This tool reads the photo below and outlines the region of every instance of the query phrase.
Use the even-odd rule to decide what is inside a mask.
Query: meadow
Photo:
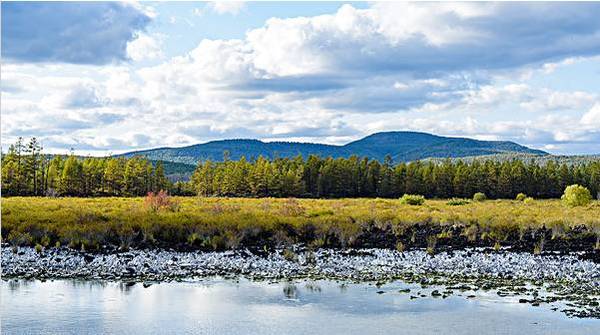
[[[409,205],[398,199],[334,199],[171,197],[137,197],[73,198],[17,197],[2,198],[2,239],[14,246],[35,246],[40,251],[47,247],[66,246],[87,251],[97,251],[106,248],[150,248],[157,247],[181,249],[221,250],[249,247],[265,250],[300,243],[310,248],[328,247],[337,248],[381,247],[402,250],[425,248],[432,253],[447,249],[480,246],[499,248],[505,246],[536,253],[551,250],[597,252],[600,247],[600,201],[577,207],[566,207],[558,200],[519,201],[515,200],[427,200],[421,205]]]

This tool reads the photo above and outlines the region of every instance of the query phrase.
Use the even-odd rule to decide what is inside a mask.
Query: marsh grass
[[[41,246],[63,245],[88,251],[95,250],[106,244],[124,249],[135,247],[159,247],[192,248],[212,250],[234,249],[249,246],[263,247],[286,246],[296,243],[304,243],[311,248],[382,246],[401,249],[431,247],[434,253],[437,244],[450,245],[461,239],[467,241],[469,245],[509,245],[520,240],[539,244],[540,231],[549,230],[547,246],[551,247],[553,239],[591,238],[589,249],[598,247],[595,242],[600,239],[600,201],[593,201],[586,206],[570,207],[563,206],[560,200],[537,200],[524,206],[522,202],[508,200],[473,202],[458,206],[450,205],[447,200],[427,200],[422,206],[410,206],[397,199],[337,199],[333,200],[303,199],[206,198],[174,197],[170,200],[177,203],[177,209],[154,210],[147,207],[144,198],[66,198],[11,197],[2,199],[2,239],[16,246]]]

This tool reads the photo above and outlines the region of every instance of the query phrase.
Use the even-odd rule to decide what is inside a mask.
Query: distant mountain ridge
[[[405,162],[430,158],[453,158],[514,153],[537,155],[549,155],[543,151],[529,148],[510,141],[482,141],[468,138],[446,137],[421,132],[401,131],[376,133],[344,145],[333,145],[313,143],[285,142],[264,142],[254,139],[236,139],[212,141],[205,143],[176,148],[167,147],[130,152],[118,155],[128,157],[140,155],[152,160],[159,160],[178,163],[193,164],[210,159],[214,161],[222,161],[224,157],[224,152],[228,152],[229,159],[238,160],[243,156],[247,159],[253,159],[262,156],[269,159],[288,157],[316,155],[323,157],[348,157],[354,155],[383,161],[386,155],[390,155],[394,162]]]

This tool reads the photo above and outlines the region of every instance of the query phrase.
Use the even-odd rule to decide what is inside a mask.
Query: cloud
[[[441,71],[456,71],[478,69],[496,69],[511,68],[533,63],[549,62],[569,57],[597,54],[600,50],[600,24],[595,15],[600,9],[598,4],[567,5],[563,4],[455,4],[447,5],[436,3],[377,3],[367,9],[357,9],[349,5],[342,6],[335,14],[284,19],[270,18],[263,27],[249,31],[244,40],[202,42],[194,52],[203,56],[240,60],[244,66],[264,76],[292,76],[342,73],[361,77],[365,73],[410,73],[421,77]],[[227,63],[222,63],[212,71],[228,72]]]
[[[581,123],[585,125],[586,126],[597,127],[596,129],[600,134],[600,102],[596,103],[595,103],[593,107],[586,113],[585,113],[581,119]]]
[[[128,57],[135,61],[148,60],[155,60],[164,58],[164,54],[162,48],[164,36],[160,35],[150,35],[143,33],[138,33],[135,39],[129,42],[128,43],[126,49]]]
[[[222,14],[227,14],[236,15],[245,7],[245,3],[242,1],[216,1],[209,3],[209,5],[215,13]],[[193,12],[196,13],[196,11]]]
[[[2,57],[15,62],[56,62],[80,64],[103,64],[127,60],[127,44],[135,38],[138,32],[144,30],[151,20],[152,13],[144,11],[140,7],[124,3],[108,2],[91,2],[87,3],[67,2],[48,3],[32,2],[2,2]]]
[[[100,95],[96,88],[90,85],[84,85],[76,87],[65,95],[60,103],[63,107],[68,109],[87,108],[95,108],[104,106],[107,102]]]
[[[346,4],[330,15],[290,18],[273,18],[237,39],[205,39],[187,53],[168,59],[160,59],[160,38],[138,30],[131,33],[125,57],[141,60],[154,51],[160,62],[128,64],[110,63],[102,67],[70,64],[9,64],[2,69],[3,82],[11,93],[3,94],[3,141],[10,141],[19,134],[37,134],[55,142],[56,148],[74,147],[78,150],[116,150],[139,149],[155,146],[179,146],[223,138],[259,138],[269,140],[297,140],[330,143],[344,143],[376,131],[403,130],[427,131],[443,135],[510,140],[555,152],[600,152],[598,117],[598,92],[582,90],[582,85],[546,86],[546,79],[578,68],[600,53],[600,24],[592,14],[600,8],[597,4],[462,3],[458,4],[429,3],[403,4],[375,3],[363,10]]]
[[[429,102],[437,103],[461,98],[460,90],[468,86],[486,85],[495,71],[517,71],[527,66],[548,66],[554,62],[600,53],[600,23],[592,13],[600,11],[600,4],[569,5],[559,4],[494,3],[443,4],[437,3],[376,3],[366,9],[357,9],[350,5],[343,5],[335,14],[281,19],[272,17],[262,27],[248,31],[244,39],[216,40],[203,39],[194,50],[146,72],[161,72],[153,76],[175,85],[177,90],[192,93],[212,87],[221,90],[229,90],[238,96],[258,97],[273,92],[313,92],[314,97],[326,90],[330,96],[324,100],[324,107],[366,112],[377,112],[406,109]],[[392,89],[395,82],[411,88],[406,90]],[[449,80],[454,84],[446,87],[434,85]],[[550,102],[551,108],[561,108],[556,102]],[[561,67],[573,61],[564,61]]]

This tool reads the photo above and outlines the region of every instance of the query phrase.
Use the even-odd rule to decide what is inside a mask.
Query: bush
[[[523,193],[520,193],[516,196],[515,200],[520,201],[524,201],[527,197],[527,195]]]
[[[470,201],[466,199],[455,198],[451,198],[453,199],[448,200],[446,204],[450,206],[458,206],[465,205],[470,203]]]
[[[486,200],[487,200],[487,196],[484,194],[486,193],[478,192],[474,194],[473,199],[473,200],[478,202],[482,202]]]
[[[592,198],[590,191],[586,188],[577,184],[567,186],[561,198],[562,202],[566,205],[571,207],[582,206],[589,204],[591,202]]]
[[[527,197],[523,200],[524,204],[529,205],[534,203],[535,201],[535,199],[531,197]]]
[[[422,205],[425,201],[425,197],[421,195],[416,195],[404,194],[400,199],[400,203],[402,204],[415,205]]]
[[[178,212],[180,204],[176,201],[171,198],[165,191],[162,190],[157,193],[151,192],[148,193],[144,201],[146,208],[153,212],[157,212],[161,210],[168,210],[172,212]]]

